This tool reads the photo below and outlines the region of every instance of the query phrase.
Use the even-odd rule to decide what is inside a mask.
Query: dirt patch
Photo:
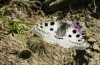
[[[32,23],[42,22],[49,21],[56,21],[54,20],[62,21],[65,19],[67,19],[73,21],[78,22],[82,25],[83,22],[86,28],[85,32],[86,38],[87,43],[90,45],[88,49],[84,50],[67,49],[63,48],[58,45],[55,45],[49,44],[43,41],[41,38],[34,35],[33,36],[32,29],[33,25],[24,25],[24,29],[28,31],[24,35],[24,41],[27,45],[27,49],[32,53],[31,57],[28,59],[24,59],[18,56],[23,50],[23,47],[22,42],[18,35],[14,33],[14,36],[11,34],[6,35],[6,33],[10,30],[6,28],[10,24],[6,21],[0,21],[0,65],[100,65],[99,60],[100,62],[100,29],[99,8],[99,0],[97,4],[97,0],[96,3],[98,8],[96,13],[93,12],[94,8],[92,9],[91,9],[86,5],[93,3],[83,0],[80,2],[86,2],[84,7],[83,8],[84,4],[82,5],[79,4],[79,2],[69,1],[69,0],[64,3],[64,1],[62,0],[61,2],[53,1],[42,1],[38,0],[34,1],[30,0],[25,1],[15,0],[16,1],[11,1],[7,4],[2,3],[3,5],[0,9],[0,17],[3,17],[11,19],[18,19],[24,21],[28,21]],[[66,2],[68,4],[73,3],[72,7],[70,8],[71,7],[67,5],[65,6]],[[81,6],[76,8],[73,6],[77,4],[80,5]],[[58,7],[62,6],[63,10],[60,8],[58,8]],[[82,8],[82,9],[79,8],[82,6]],[[68,7],[69,7],[69,9],[65,8]],[[58,9],[54,10],[56,8]],[[51,3],[51,8],[50,6]],[[47,9],[49,10],[46,10]]]

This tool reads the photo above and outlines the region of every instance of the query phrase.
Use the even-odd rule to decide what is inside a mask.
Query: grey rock
[[[95,43],[93,46],[93,49],[100,51],[100,50],[99,46]]]
[[[97,41],[95,39],[91,37],[91,39],[90,37],[87,41],[90,43],[93,43]]]

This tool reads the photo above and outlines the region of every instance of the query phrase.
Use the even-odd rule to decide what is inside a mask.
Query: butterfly
[[[52,44],[57,44],[62,47],[65,48],[72,48],[76,49],[83,50],[87,48],[84,37],[83,37],[81,29],[79,26],[78,24],[77,26],[77,24],[73,22],[69,23],[57,21],[54,21],[50,22],[45,22],[37,24],[33,27],[34,34],[35,34],[42,38],[45,42]]]

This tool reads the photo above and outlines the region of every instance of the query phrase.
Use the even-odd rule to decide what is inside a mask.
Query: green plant
[[[22,28],[21,24],[32,25],[34,25],[34,23],[23,22],[23,21],[12,20],[4,18],[0,18],[1,21],[5,21],[8,22],[9,26],[8,24],[8,27],[5,27],[8,29],[8,33],[6,34],[12,34],[13,37],[15,35],[13,34],[18,34],[19,37],[22,42],[23,49],[26,49],[26,43],[24,41],[24,33],[27,32],[26,30]]]
[[[15,35],[13,34],[18,34],[19,37],[22,42],[22,49],[20,53],[19,54],[19,58],[26,59],[30,58],[32,54],[31,55],[31,51],[26,48],[26,44],[24,40],[24,36],[25,32],[27,32],[22,26],[21,24],[34,25],[34,23],[23,22],[23,21],[12,20],[4,18],[0,18],[1,22],[2,21],[8,22],[8,27],[6,27],[8,30],[8,34],[12,34],[13,37]]]

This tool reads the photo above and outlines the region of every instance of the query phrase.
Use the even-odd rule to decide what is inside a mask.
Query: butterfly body
[[[64,22],[45,22],[38,24],[33,27],[33,29],[34,33],[41,37],[42,38],[44,38],[42,39],[48,43],[55,44],[57,44],[62,47],[67,48],[76,48],[77,50],[78,46],[80,49],[80,47],[84,47],[85,49],[84,40],[84,39],[81,33],[76,30],[78,29],[76,29],[72,26],[71,26],[68,24]]]

